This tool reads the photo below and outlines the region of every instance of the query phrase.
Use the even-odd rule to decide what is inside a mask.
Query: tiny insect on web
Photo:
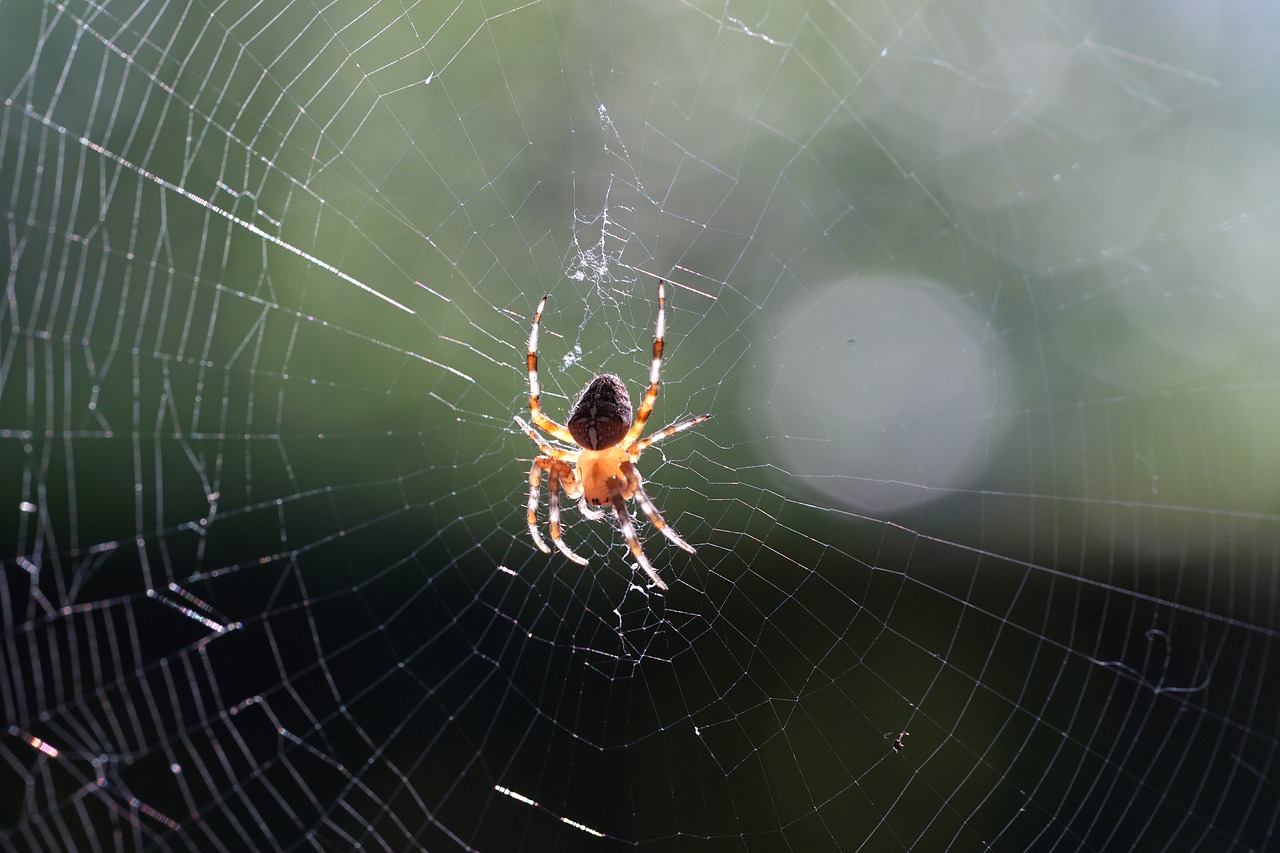
[[[534,544],[545,553],[552,553],[538,531],[537,512],[542,474],[546,472],[548,480],[549,527],[552,543],[568,558],[583,566],[589,561],[573,551],[563,542],[560,521],[560,492],[578,503],[581,513],[590,520],[599,520],[606,514],[595,507],[611,506],[635,561],[659,590],[669,589],[645,556],[626,502],[634,499],[655,527],[676,545],[692,554],[695,550],[668,525],[646,492],[635,464],[642,452],[655,443],[697,425],[711,417],[709,413],[674,423],[642,439],[641,435],[658,397],[665,331],[665,281],[660,279],[656,328],[648,386],[634,418],[631,401],[621,378],[609,373],[594,377],[570,411],[565,426],[545,415],[541,409],[537,351],[540,320],[549,296],[543,296],[535,312],[528,343],[529,410],[532,424],[573,449],[554,446],[518,415],[514,419],[541,451],[530,466],[527,523]]]

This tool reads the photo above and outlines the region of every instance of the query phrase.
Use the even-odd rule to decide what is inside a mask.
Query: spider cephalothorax
[[[559,424],[541,412],[537,346],[539,323],[549,296],[543,296],[535,313],[528,342],[527,365],[530,389],[529,408],[533,424],[574,449],[553,446],[520,417],[514,418],[541,450],[530,468],[527,521],[531,536],[540,551],[551,553],[537,529],[537,504],[542,472],[548,475],[550,537],[558,549],[573,561],[586,566],[587,560],[573,552],[561,539],[559,492],[578,502],[582,514],[595,521],[605,514],[594,506],[611,505],[634,559],[659,590],[668,589],[644,555],[625,502],[634,498],[655,527],[675,544],[691,553],[695,551],[668,526],[645,491],[634,463],[648,446],[708,419],[710,414],[675,423],[645,438],[640,437],[657,399],[665,330],[665,282],[660,279],[658,313],[648,389],[634,418],[631,400],[620,378],[612,374],[596,375],[570,411],[567,425]]]

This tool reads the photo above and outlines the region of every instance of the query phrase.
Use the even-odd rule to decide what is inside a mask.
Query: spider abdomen
[[[594,378],[581,395],[569,414],[566,426],[578,445],[589,450],[600,450],[611,447],[622,440],[632,425],[633,413],[631,401],[624,385],[617,375],[605,374]]]

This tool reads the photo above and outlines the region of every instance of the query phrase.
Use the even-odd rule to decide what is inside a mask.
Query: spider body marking
[[[612,373],[594,377],[571,410],[566,425],[575,443],[587,451],[603,451],[616,445],[624,439],[633,422],[633,410],[629,396],[620,378]]]
[[[537,510],[541,481],[544,471],[548,479],[549,531],[553,543],[566,557],[583,566],[588,561],[571,550],[562,540],[560,522],[560,493],[577,502],[582,513],[589,520],[603,519],[606,507],[611,508],[637,564],[660,591],[669,589],[646,558],[626,504],[635,499],[652,524],[676,545],[693,554],[694,550],[665,521],[645,491],[635,463],[643,451],[655,443],[709,419],[709,413],[674,423],[645,438],[640,438],[658,396],[665,332],[665,281],[660,279],[658,314],[648,386],[639,409],[634,411],[626,387],[618,376],[605,373],[594,377],[572,408],[564,426],[542,413],[538,375],[538,334],[541,317],[549,296],[543,296],[535,312],[528,343],[527,364],[530,391],[529,406],[532,424],[573,449],[554,446],[518,415],[514,419],[541,451],[530,466],[527,523],[534,544],[545,553],[551,553],[537,528]]]

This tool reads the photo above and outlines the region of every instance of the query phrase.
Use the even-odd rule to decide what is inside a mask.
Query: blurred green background
[[[388,848],[785,850],[1266,848],[1277,820],[1276,574],[1280,558],[1280,290],[1273,281],[1280,192],[1280,13],[1264,2],[1202,3],[576,3],[107,5],[0,3],[0,184],[9,270],[0,315],[0,527],[4,789],[0,839],[15,849]],[[586,570],[534,549],[523,518],[532,445],[511,419],[527,412],[524,348],[537,299],[551,293],[541,338],[544,406],[560,419],[594,374],[614,371],[642,392],[657,309],[655,274],[668,277],[667,356],[654,428],[705,411],[715,419],[646,452],[640,466],[658,507],[698,554],[681,553],[643,526],[647,553],[671,591],[642,590],[618,530],[566,510],[566,541],[592,561]]]

